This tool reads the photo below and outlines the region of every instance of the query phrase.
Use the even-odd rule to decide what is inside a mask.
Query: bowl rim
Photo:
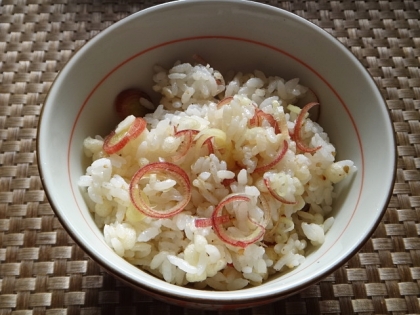
[[[53,198],[47,189],[48,185],[44,177],[45,171],[40,159],[41,155],[40,136],[41,127],[44,123],[44,115],[45,105],[49,103],[50,93],[56,85],[57,80],[61,77],[62,70],[61,70],[54,79],[48,91],[39,115],[37,134],[36,154],[38,163],[37,165],[40,173],[40,178],[47,198],[55,214],[66,231],[78,245],[97,263],[110,273],[124,282],[158,298],[162,295],[165,300],[168,300],[168,292],[164,291],[159,288],[149,286],[143,283],[137,283],[118,270],[111,268],[98,257],[96,253],[91,251],[89,247],[82,242],[67,224],[57,206],[52,202]],[[250,303],[268,303],[270,299],[279,299],[292,295],[317,282],[329,274],[342,267],[346,261],[356,254],[364,245],[374,232],[380,223],[386,211],[391,198],[394,184],[396,179],[397,165],[397,154],[395,130],[390,113],[386,106],[386,101],[383,95],[380,93],[383,105],[385,105],[392,133],[391,139],[394,145],[393,158],[393,165],[392,180],[382,209],[376,220],[372,225],[373,227],[351,252],[340,259],[334,267],[320,274],[309,281],[297,286],[283,291],[267,292],[262,296],[246,296]],[[248,8],[267,9],[280,15],[284,15],[301,23],[327,36],[333,42],[338,43],[344,47],[350,58],[361,66],[362,71],[374,82],[377,90],[379,89],[372,76],[359,60],[344,44],[331,34],[324,29],[312,22],[292,12],[264,3],[254,2],[247,0],[212,0],[211,3],[224,3],[241,4]],[[144,15],[167,8],[181,5],[202,4],[203,0],[178,0],[159,4],[141,10],[127,16],[107,27],[86,42],[76,51],[72,55],[67,61],[62,69],[66,68],[75,59],[114,29],[131,20],[139,18]],[[223,305],[238,304],[244,296],[234,297],[247,289],[233,291],[210,291],[214,298],[205,297],[193,294],[192,300],[206,304],[213,304],[216,298],[218,304]],[[203,290],[183,288],[195,293]],[[180,297],[171,295],[174,300],[179,300]]]

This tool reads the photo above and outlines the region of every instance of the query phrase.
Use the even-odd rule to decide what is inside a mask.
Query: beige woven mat
[[[184,309],[156,302],[146,296],[140,295],[105,273],[74,243],[60,225],[45,197],[39,177],[35,152],[37,123],[41,107],[47,91],[58,72],[76,50],[103,29],[126,16],[158,2],[153,0],[49,0],[0,0],[0,315],[57,314],[217,314],[213,312]],[[412,0],[400,1],[382,0],[294,1],[268,0],[268,4],[289,10],[319,25],[335,36],[348,47],[371,73],[384,95],[395,126],[398,148],[398,172],[394,192],[386,213],[377,230],[361,251],[349,260],[347,264],[323,280],[299,294],[273,304],[247,310],[226,312],[222,314],[420,314],[420,173],[417,169],[420,165],[420,1]]]

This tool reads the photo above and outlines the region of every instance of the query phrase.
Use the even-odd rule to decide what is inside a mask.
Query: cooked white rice
[[[279,77],[268,77],[260,71],[248,74],[230,73],[225,76],[211,67],[178,62],[169,71],[156,66],[154,90],[162,95],[161,103],[153,113],[145,116],[148,125],[140,140],[132,142],[116,154],[107,155],[103,150],[103,138],[98,136],[84,140],[84,150],[93,161],[78,184],[86,190],[95,222],[103,231],[106,242],[122,257],[131,263],[171,283],[182,285],[190,284],[197,288],[210,287],[217,290],[234,290],[263,283],[270,274],[286,271],[299,265],[305,260],[305,252],[310,244],[317,247],[324,242],[326,233],[335,220],[329,215],[334,197],[333,185],[357,170],[352,161],[335,161],[336,152],[327,135],[319,125],[307,118],[301,132],[308,147],[322,147],[314,153],[300,152],[292,136],[299,109],[289,106],[305,95],[307,88],[300,85],[298,78],[287,81]],[[129,187],[132,176],[141,168],[150,163],[164,161],[176,163],[188,174],[191,184],[191,200],[182,212],[168,218],[151,218],[140,213],[130,202]],[[210,218],[217,205],[225,196],[239,192],[252,200],[226,209],[236,222],[228,231],[233,238],[252,232],[248,222],[265,222],[265,236],[244,247],[231,245],[220,238],[212,226],[196,228],[195,218]],[[174,136],[174,127],[178,130],[192,129],[202,131],[209,128],[221,130],[226,138],[225,143],[232,143],[229,154],[210,154],[203,148],[191,148],[187,156],[174,162],[173,157],[182,144],[182,138]],[[181,198],[173,178],[153,178],[143,190],[151,199],[156,194],[158,206]],[[263,120],[261,126],[250,126],[249,121],[253,118],[257,108],[274,117],[281,127],[281,133],[276,134],[273,126]],[[284,141],[288,141],[288,150],[281,161],[263,173],[256,173],[255,168],[274,159]],[[283,203],[272,197],[263,182],[268,177],[272,188],[283,198],[294,202],[290,204]],[[259,197],[264,196],[271,216],[265,215]],[[219,99],[234,96],[228,105],[217,107]],[[121,126],[132,123],[133,117],[128,117]],[[232,179],[228,184],[222,181]]]

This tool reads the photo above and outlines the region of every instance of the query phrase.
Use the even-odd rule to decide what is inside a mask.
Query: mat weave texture
[[[319,25],[338,39],[360,60],[374,78],[386,101],[396,131],[398,159],[396,184],[386,213],[374,234],[360,251],[341,268],[301,293],[272,304],[239,311],[214,312],[181,308],[158,302],[127,287],[106,273],[77,246],[61,226],[48,203],[40,181],[35,153],[37,125],[41,108],[51,83],[69,58],[84,44],[102,30],[128,15],[162,2],[154,0],[57,0],[0,0],[0,315],[61,314],[233,314],[254,315],[281,314],[420,314],[420,149],[420,1],[411,0],[401,1],[378,0],[296,1],[269,0],[265,3],[291,11]]]

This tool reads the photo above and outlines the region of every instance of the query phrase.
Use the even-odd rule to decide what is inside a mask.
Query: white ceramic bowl
[[[188,307],[197,306],[212,309],[247,307],[270,302],[293,294],[318,281],[346,262],[367,240],[379,222],[387,206],[392,191],[396,160],[394,134],[386,106],[374,82],[364,68],[344,46],[326,32],[309,22],[291,13],[269,6],[246,1],[184,1],[167,3],[134,14],[111,26],[96,36],[80,49],[59,74],[52,86],[44,105],[39,125],[38,140],[38,160],[43,182],[49,201],[63,225],[78,244],[96,261],[118,278],[156,298]],[[325,243],[310,254],[302,265],[280,277],[274,277],[260,286],[229,292],[221,292],[198,290],[168,284],[131,265],[118,256],[106,245],[101,232],[94,224],[77,184],[79,178],[85,171],[82,144],[84,137],[108,133],[117,123],[112,101],[120,90],[133,86],[141,86],[151,94],[152,66],[157,63],[169,67],[177,60],[190,60],[193,54],[200,54],[217,69],[249,71],[258,69],[287,78],[300,77],[302,83],[316,92],[322,105],[319,122],[329,134],[339,153],[339,158],[352,159],[359,169],[350,180],[337,186],[338,197],[334,204],[335,224],[327,234]]]

